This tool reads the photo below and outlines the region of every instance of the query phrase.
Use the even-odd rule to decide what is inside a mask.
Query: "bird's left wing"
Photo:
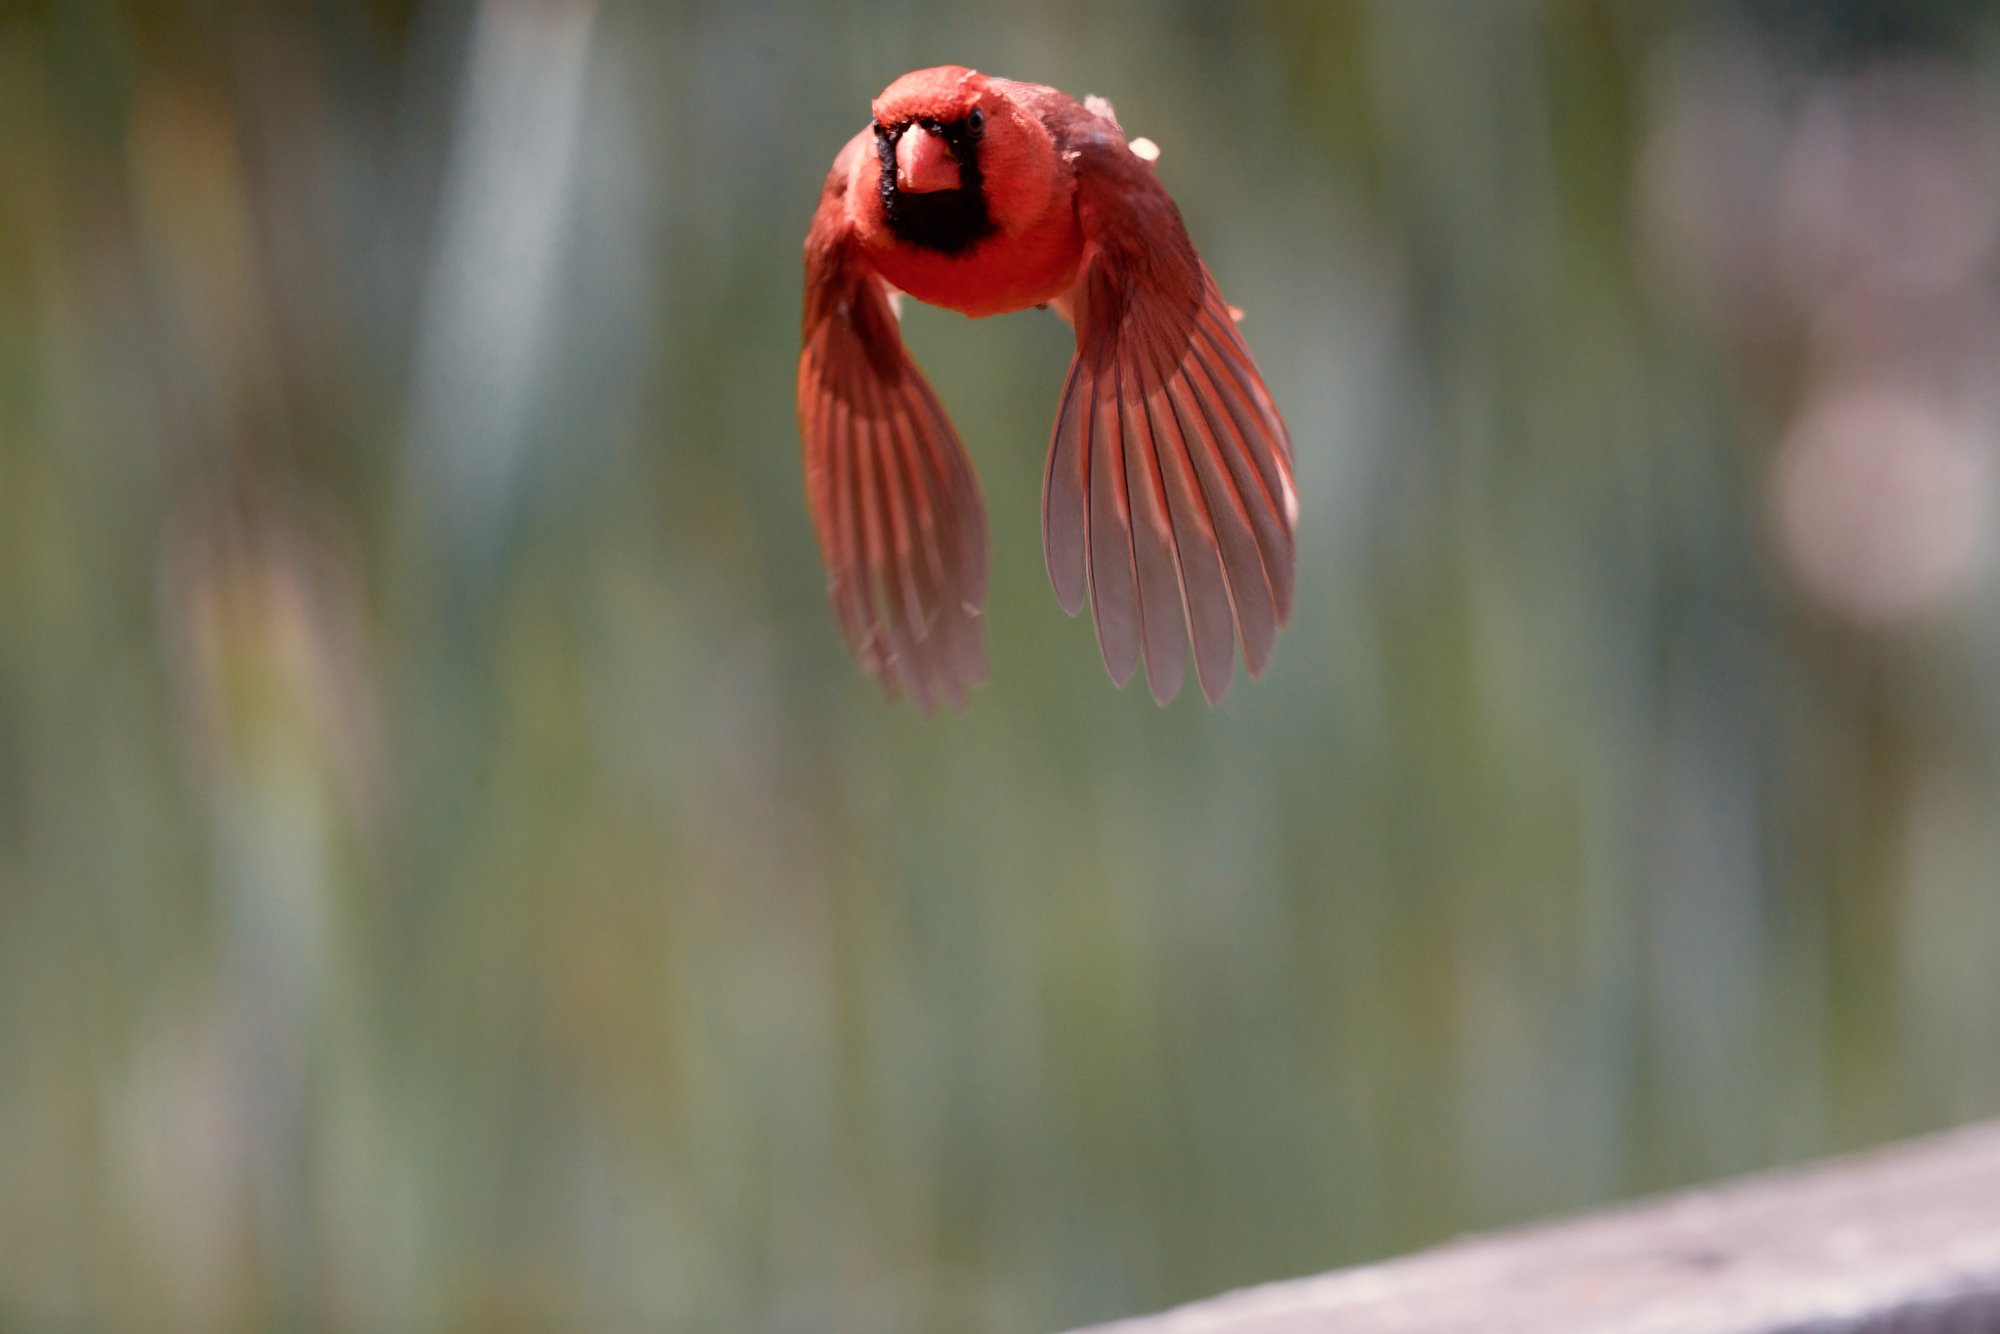
[[[803,341],[797,389],[807,496],[838,617],[856,658],[893,699],[906,690],[925,711],[942,701],[963,708],[969,687],[985,681],[987,659],[979,616],[988,580],[986,519],[970,460],[934,393],[903,347],[885,283],[868,262],[846,216],[845,193],[854,153],[874,151],[871,133],[863,131],[837,157],[806,242]]]
[[[1115,681],[1128,681],[1143,653],[1151,693],[1163,704],[1180,690],[1190,639],[1200,684],[1211,703],[1227,691],[1239,635],[1251,675],[1260,675],[1292,601],[1296,505],[1287,432],[1228,307],[1185,233],[1179,212],[1153,174],[1100,111],[1073,140],[1078,213],[1086,244],[1083,269],[1067,301],[1078,343],[1055,423],[1044,489],[1044,550],[1051,579],[1063,608],[1075,615],[1089,593],[1102,654]]]

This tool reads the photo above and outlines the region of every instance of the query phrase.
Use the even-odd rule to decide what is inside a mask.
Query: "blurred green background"
[[[11,0],[0,6],[0,1330],[1046,1331],[1420,1246],[1444,1237],[2000,1113],[2000,592],[1990,546],[2000,315],[2000,31],[1977,3],[1172,0],[1018,4]],[[1070,335],[1055,318],[907,312],[905,329],[979,461],[993,523],[992,680],[963,716],[886,706],[844,654],[803,508],[793,407],[802,239],[828,161],[898,73],[946,61],[1108,96],[1159,163],[1294,429],[1302,507],[1298,610],[1267,675],[1209,711],[1192,688],[1169,710],[1107,683],[1087,622],[1061,616],[1040,563],[1038,487]]]

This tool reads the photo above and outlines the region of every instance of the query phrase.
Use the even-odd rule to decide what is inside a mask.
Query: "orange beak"
[[[961,183],[958,165],[952,157],[948,146],[942,136],[914,122],[906,128],[897,143],[897,189],[912,193],[924,193],[957,189]]]

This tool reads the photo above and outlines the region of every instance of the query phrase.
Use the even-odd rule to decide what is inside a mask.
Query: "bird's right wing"
[[[807,497],[828,576],[830,596],[852,652],[892,699],[907,691],[926,712],[942,700],[962,709],[969,688],[985,680],[986,658],[980,616],[988,579],[987,522],[969,457],[935,395],[904,349],[886,287],[853,236],[844,202],[853,153],[873,152],[872,135],[864,130],[837,157],[806,242],[803,337],[797,391]]]

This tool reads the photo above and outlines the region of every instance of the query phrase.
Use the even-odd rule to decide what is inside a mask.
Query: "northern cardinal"
[[[980,615],[988,580],[986,517],[965,446],[901,341],[890,298],[896,291],[976,317],[1048,305],[1072,323],[1078,343],[1055,419],[1043,490],[1044,558],[1060,604],[1074,616],[1090,594],[1100,647],[1114,683],[1126,684],[1143,653],[1152,695],[1163,706],[1180,690],[1189,641],[1205,697],[1217,702],[1230,684],[1238,636],[1252,677],[1261,673],[1292,601],[1296,507],[1288,434],[1217,285],[1189,241],[1177,208],[1101,98],[1080,103],[1055,89],[945,65],[904,75],[872,102],[873,120],[836,155],[806,241],[803,345],[797,389],[807,495],[838,616],[853,652],[893,700],[906,689],[925,711],[944,700],[959,708],[987,671]]]

